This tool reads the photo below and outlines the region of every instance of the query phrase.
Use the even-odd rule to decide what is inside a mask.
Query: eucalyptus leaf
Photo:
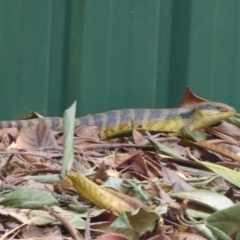
[[[32,179],[37,182],[46,183],[58,183],[60,181],[59,176],[59,174],[50,174],[46,175],[32,176],[30,176],[32,175],[24,177],[23,179],[26,180]]]
[[[214,210],[215,211],[224,209],[230,207],[234,205],[232,201],[230,199],[223,195],[209,190],[201,189],[197,189],[197,190],[181,192],[178,192],[170,193],[170,196],[174,198],[183,199],[187,199],[191,202],[193,202],[198,203],[201,207],[201,205],[206,206]]]
[[[240,204],[237,204],[231,207],[227,208],[226,208],[220,211],[218,211],[209,216],[206,220],[208,224],[215,228],[219,229],[225,233],[225,234],[230,235],[234,233],[239,229],[240,215]]]
[[[62,215],[74,215],[78,217],[80,217],[87,218],[89,214],[91,218],[92,217],[96,217],[99,216],[105,212],[107,211],[104,209],[99,209],[92,207],[90,212],[88,211],[79,212],[74,209],[74,211],[68,210],[66,210],[57,206],[53,206],[52,209],[56,212]]]
[[[206,140],[208,136],[205,132],[201,131],[196,131],[192,132],[187,128],[189,127],[184,127],[183,126],[182,131],[183,138],[185,138],[195,142]]]
[[[189,206],[186,210],[187,215],[191,216],[193,218],[199,218],[204,219],[210,216],[210,213],[207,213],[202,210],[191,209]]]
[[[229,236],[219,229],[210,225],[206,226],[211,230],[214,236],[219,240],[231,240],[231,238]]]
[[[164,154],[170,156],[174,158],[185,160],[189,160],[188,159],[182,156],[166,146],[160,143],[155,139],[152,137],[146,137],[146,139],[148,139],[155,148],[157,152],[157,153],[162,154]]]
[[[73,149],[73,140],[74,132],[75,120],[76,104],[76,100],[71,107],[65,111],[63,120],[64,126],[64,143],[63,160],[62,165],[61,174],[60,174],[62,178],[66,177],[67,171],[71,169],[74,160]]]
[[[229,121],[238,127],[240,127],[240,119],[239,114],[237,115],[235,115],[227,119],[229,120]]]
[[[131,239],[133,239],[144,234],[147,231],[151,231],[155,228],[156,222],[156,221],[159,217],[159,215],[153,212],[150,212],[145,210],[141,208],[140,208],[130,212],[125,212],[121,214],[120,215],[110,226],[113,230],[115,233],[119,233],[122,234]]]
[[[14,219],[16,219],[20,222],[22,223],[26,223],[38,225],[44,225],[52,223],[56,223],[56,219],[53,217],[47,212],[42,210],[23,209],[7,208],[9,207],[0,206],[0,213],[1,217],[3,215],[9,217],[9,216]]]
[[[107,181],[102,184],[102,186],[109,188],[111,188],[117,190],[119,192],[126,194],[129,192],[129,189],[125,188],[127,187],[122,186],[123,180],[124,179],[116,178],[109,178]]]
[[[89,210],[89,206],[80,204],[78,205],[69,204],[69,207],[73,209],[75,212],[79,213],[88,212]]]
[[[43,204],[49,206],[58,205],[58,201],[52,196],[52,194],[46,191],[37,189],[21,187],[19,187],[10,193],[3,199],[0,202],[1,205],[8,206],[17,207],[22,208],[37,209],[41,208]]]
[[[216,239],[210,229],[204,224],[196,224],[191,226],[192,229],[197,231],[202,234],[209,240],[216,240]]]
[[[194,158],[193,158],[196,162],[200,164],[214,172],[220,176],[227,180],[233,184],[238,187],[240,187],[240,173],[236,171],[230,169],[220,165],[209,162],[204,161],[199,161],[198,159]]]

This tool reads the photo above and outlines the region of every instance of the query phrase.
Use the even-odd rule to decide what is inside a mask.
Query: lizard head
[[[233,108],[227,105],[222,103],[210,102],[201,102],[203,103],[199,103],[194,106],[194,114],[193,121],[191,125],[192,130],[197,130],[200,128],[209,126],[228,118],[234,115],[236,112]]]

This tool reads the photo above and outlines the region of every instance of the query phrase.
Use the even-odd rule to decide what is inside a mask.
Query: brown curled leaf
[[[180,104],[182,108],[183,107],[188,107],[193,105],[197,103],[209,101],[207,100],[202,98],[196,95],[191,91],[189,87],[187,87],[185,91],[182,99]]]
[[[224,157],[240,162],[240,156],[239,156],[233,152],[230,151],[224,148],[208,142],[209,141],[193,142],[185,140],[184,140],[184,145],[194,145],[211,151],[221,155]]]

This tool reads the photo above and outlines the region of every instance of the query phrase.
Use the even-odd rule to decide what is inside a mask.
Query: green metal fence
[[[195,0],[98,0],[0,0],[0,106],[1,112],[0,119],[17,118],[33,110],[45,115],[62,115],[64,109],[70,105],[74,100],[78,100],[78,115],[82,115],[120,108],[141,108],[178,107],[180,99],[186,86],[190,86],[195,92],[205,98],[228,103],[237,108],[240,107],[238,95],[240,84],[240,2],[235,0],[211,0],[207,1]]]

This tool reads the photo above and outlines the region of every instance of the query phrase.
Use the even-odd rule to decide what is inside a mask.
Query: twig
[[[69,232],[73,239],[76,240],[84,240],[83,236],[76,230],[68,220],[59,214],[53,211],[52,209],[45,205],[43,205],[43,209],[49,213],[51,215],[61,222]]]
[[[30,221],[25,223],[24,223],[19,226],[4,234],[0,239],[1,240],[7,239],[5,238],[8,236],[17,230],[30,223]]]
[[[134,144],[130,144],[114,143],[106,143],[102,144],[92,144],[88,146],[83,148],[83,150],[92,150],[101,149],[118,148],[124,147],[139,148],[154,148],[150,144],[146,146],[139,144],[140,145]]]
[[[56,163],[60,163],[60,161],[52,159],[48,157],[41,155],[32,153],[24,152],[1,152],[0,150],[0,155],[10,155],[8,154],[12,155],[10,154],[21,155],[27,155],[39,157],[43,158],[47,160],[49,160]]]

